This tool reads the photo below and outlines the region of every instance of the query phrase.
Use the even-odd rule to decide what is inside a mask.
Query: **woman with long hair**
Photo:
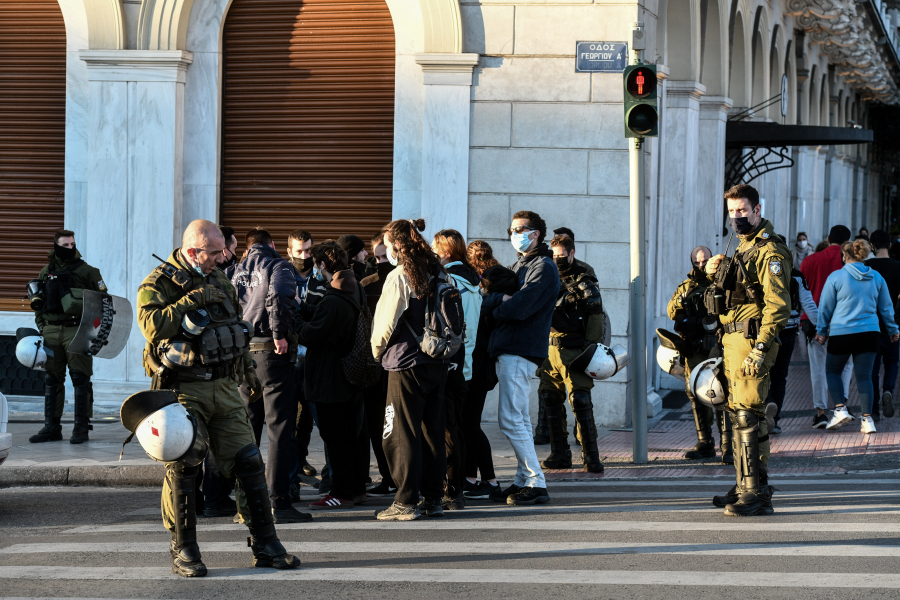
[[[895,321],[892,301],[885,282],[880,273],[862,263],[872,250],[868,240],[858,239],[841,245],[844,267],[830,274],[826,281],[820,298],[816,340],[820,344],[828,346],[825,367],[826,379],[831,396],[836,402],[833,415],[826,428],[832,430],[838,429],[854,419],[843,403],[836,400],[845,398],[841,374],[848,359],[852,356],[862,414],[861,433],[876,432],[872,416],[874,393],[872,374],[876,351],[880,342],[879,315],[894,343],[900,338],[900,329]]]
[[[465,345],[451,359],[445,393],[447,469],[447,490],[443,505],[445,509],[458,510],[465,507],[465,464],[467,452],[466,440],[462,427],[463,413],[469,382],[472,376],[472,356],[476,341],[482,302],[482,298],[479,287],[480,279],[478,274],[468,263],[465,239],[457,230],[447,229],[438,232],[433,238],[432,247],[460,292],[466,329]]]
[[[414,333],[424,331],[426,303],[433,300],[433,278],[445,276],[439,259],[419,233],[425,229],[425,220],[394,220],[384,228],[384,242],[389,262],[397,266],[386,278],[374,319],[371,342],[374,356],[381,361],[388,377],[383,448],[397,491],[391,507],[377,514],[377,519],[384,521],[406,521],[419,518],[422,510],[427,516],[442,516],[443,480],[446,474],[444,390],[447,378],[447,361],[426,355],[421,349]],[[419,503],[420,492],[424,499]]]

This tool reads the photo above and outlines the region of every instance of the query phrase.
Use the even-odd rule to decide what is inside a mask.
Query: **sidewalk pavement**
[[[39,415],[12,412],[9,430],[14,438],[10,456],[0,469],[0,487],[36,485],[158,486],[164,475],[164,467],[148,458],[136,440],[126,446],[120,462],[119,455],[128,433],[115,416],[97,418],[87,444],[71,445],[67,441],[71,431],[71,417],[63,420],[63,442],[30,444],[27,439],[41,427]],[[804,342],[798,341],[791,365],[786,398],[780,423],[783,433],[772,437],[771,474],[783,476],[805,474],[840,474],[856,471],[886,471],[900,468],[900,416],[877,423],[878,433],[869,435],[861,434],[857,420],[836,432],[811,429],[813,414],[808,358]],[[591,474],[577,469],[545,471],[547,479],[553,481],[611,479],[708,477],[733,478],[734,468],[715,459],[692,461],[683,459],[683,453],[697,442],[690,405],[686,404],[665,410],[649,421],[648,444],[648,465],[634,465],[631,461],[632,436],[631,431],[600,429],[600,452],[606,468],[604,474]],[[483,427],[491,443],[498,479],[508,481],[515,477],[516,463],[512,448],[495,423],[484,423]],[[314,430],[308,461],[318,469],[325,464],[322,441]],[[850,405],[853,414],[860,414],[855,383],[851,386]],[[580,450],[570,435],[576,466],[580,467]],[[549,455],[549,445],[536,446],[540,459]],[[370,470],[373,481],[380,478],[373,458]],[[263,433],[262,452],[266,456],[267,442]]]

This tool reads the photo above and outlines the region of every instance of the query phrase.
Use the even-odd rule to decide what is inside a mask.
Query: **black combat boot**
[[[691,404],[698,438],[698,442],[692,450],[688,450],[684,455],[684,459],[696,460],[700,459],[713,458],[717,455],[714,442],[712,438],[711,430],[713,417],[713,410],[705,405],[691,398]]]
[[[199,466],[188,467],[181,463],[172,463],[167,470],[167,476],[172,497],[172,502],[175,512],[175,527],[170,544],[170,552],[173,562],[173,572],[183,577],[201,577],[207,575],[207,569],[202,560],[196,536],[196,528],[197,522],[195,489]]]
[[[574,390],[572,393],[573,409],[581,442],[581,451],[583,463],[583,470],[592,473],[601,473],[605,470],[600,458],[597,442],[598,436],[593,411],[590,390]]]
[[[88,431],[93,429],[88,417],[89,412],[90,392],[90,385],[89,378],[84,374],[78,371],[72,371],[71,374],[74,390],[74,425],[72,435],[70,439],[70,444],[80,444],[89,440]]]
[[[736,442],[740,447],[739,456],[735,463],[736,471],[741,481],[739,498],[737,502],[729,503],[725,508],[725,516],[746,516],[769,515],[774,513],[768,488],[764,492],[760,484],[760,458],[758,433],[759,419],[754,413],[744,410],[737,410],[735,417],[735,431]]]
[[[546,417],[546,410],[543,399],[539,397],[539,409],[537,423],[534,434],[533,441],[534,445],[544,445],[548,444],[550,440]]]
[[[258,448],[255,444],[249,444],[239,451],[235,457],[235,474],[245,494],[251,519],[247,524],[251,535],[248,542],[253,554],[252,566],[261,568],[292,569],[300,566],[300,559],[288,553],[277,537],[274,520],[265,477],[265,467]]]
[[[720,435],[720,444],[721,460],[723,464],[734,464],[732,433],[732,428],[731,419],[728,413],[716,410],[716,417],[717,425]]]
[[[564,408],[557,397],[551,393],[544,392],[540,394],[542,404],[546,406],[547,422],[550,437],[551,453],[545,460],[541,462],[541,466],[546,469],[572,469],[572,455],[567,440],[567,432],[564,427],[562,416],[564,412]]]
[[[37,433],[29,438],[29,443],[39,443],[62,440],[61,427],[61,418],[55,416],[56,400],[60,387],[53,376],[46,372],[44,389],[45,399],[44,414],[45,418],[44,425]]]

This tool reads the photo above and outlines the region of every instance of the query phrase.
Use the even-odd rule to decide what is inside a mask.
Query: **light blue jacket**
[[[466,382],[472,379],[472,357],[475,347],[480,316],[483,299],[478,286],[470,284],[466,279],[450,274],[460,291],[463,306],[466,329],[465,351],[466,353],[463,372]],[[447,264],[444,268],[463,263],[456,261]]]
[[[818,335],[831,336],[876,331],[880,331],[878,315],[886,325],[888,332],[893,337],[899,330],[894,318],[893,305],[885,281],[878,272],[861,263],[848,263],[841,269],[830,274],[825,283],[820,299],[817,326]]]

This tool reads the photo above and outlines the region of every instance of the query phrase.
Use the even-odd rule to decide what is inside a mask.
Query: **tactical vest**
[[[596,285],[589,276],[582,274],[563,279],[558,299],[554,309],[551,326],[551,331],[558,333],[577,336],[583,339],[587,328],[587,320],[591,314],[602,313],[602,300]]]
[[[209,322],[200,334],[192,334],[183,327],[177,335],[157,344],[154,353],[165,366],[178,372],[191,371],[200,375],[196,368],[218,367],[229,365],[239,356],[249,349],[253,328],[249,322],[240,320],[223,284],[218,277],[225,277],[219,272],[213,271],[206,281],[226,293],[225,302],[206,305],[203,309],[208,316]],[[178,300],[203,284],[194,284],[191,277],[191,284],[182,286],[173,281],[182,293]],[[170,277],[159,267],[160,277]]]

